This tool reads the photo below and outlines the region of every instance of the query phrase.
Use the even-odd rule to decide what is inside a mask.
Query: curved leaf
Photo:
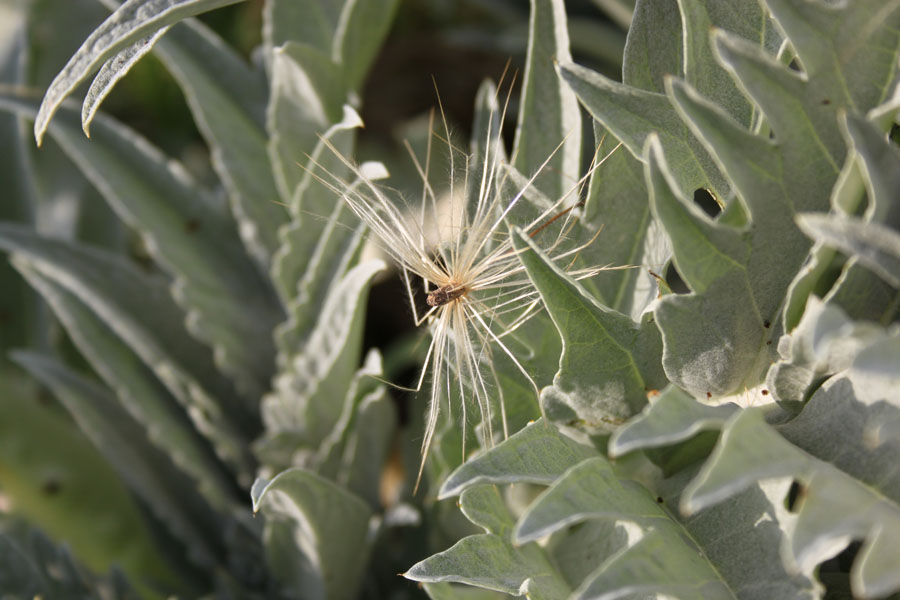
[[[328,295],[317,322],[304,349],[309,349],[293,356],[286,368],[276,379],[274,392],[264,398],[262,406],[263,419],[268,430],[265,439],[271,441],[283,436],[296,437],[296,444],[316,448],[339,421],[342,410],[342,400],[346,397],[358,365],[361,348],[364,313],[369,287],[375,274],[384,268],[383,261],[375,260],[357,266],[350,270]]]
[[[610,439],[608,449],[611,457],[621,456],[635,450],[668,445],[690,438],[702,430],[713,429],[719,430],[739,407],[731,403],[718,406],[709,406],[700,403],[680,389],[674,386],[669,386],[651,401],[641,414],[616,431]]]
[[[335,31],[332,43],[331,57],[341,65],[346,83],[350,89],[360,91],[366,75],[384,38],[387,34],[399,0],[345,0]]]
[[[215,442],[217,450],[243,470],[249,469],[244,440],[254,429],[241,419],[235,409],[240,406],[228,386],[215,369],[207,349],[189,336],[180,323],[181,313],[170,299],[167,282],[164,278],[147,276],[116,256],[88,247],[41,237],[25,229],[11,225],[1,225],[0,230],[0,245],[25,259],[43,277],[66,289],[105,321],[100,330],[109,334],[108,326],[128,345],[122,355],[122,341],[109,338],[112,348],[107,350],[123,360],[131,351],[137,354],[195,420],[197,428]],[[182,411],[173,411],[166,393],[161,397],[154,379],[144,391],[150,394],[145,400],[157,399],[142,407],[148,410],[155,405],[156,417],[149,419],[148,426],[181,431],[188,446],[193,446],[195,457],[205,457],[192,428],[185,425]],[[208,464],[194,473],[209,471],[211,477],[216,470]],[[73,318],[69,324],[74,327],[90,324]],[[116,378],[112,371],[106,370],[109,377]],[[100,338],[84,339],[86,344]]]
[[[51,125],[50,131],[72,159],[99,190],[121,218],[138,229],[145,237],[150,252],[165,267],[178,276],[174,291],[176,301],[189,311],[187,321],[191,332],[212,346],[220,368],[235,379],[240,391],[254,401],[267,387],[275,357],[270,333],[282,311],[269,283],[263,279],[244,251],[233,222],[224,207],[194,182],[182,168],[123,125],[106,118],[95,118],[91,140],[86,139],[79,129],[77,112],[65,106]],[[0,107],[25,116],[33,115],[34,102],[15,96],[0,95]]]
[[[776,429],[764,423],[758,411],[743,411],[730,420],[723,432],[719,447],[686,492],[682,504],[687,510],[694,511],[728,497],[760,479],[791,478],[801,483],[801,493],[797,501],[797,524],[784,543],[785,557],[805,571],[839,552],[852,539],[866,540],[850,571],[854,594],[862,596],[883,596],[900,589],[896,566],[887,556],[897,557],[898,549],[893,547],[900,531],[900,483],[896,467],[897,441],[893,440],[874,447],[866,443],[866,432],[873,424],[897,418],[899,409],[892,390],[898,385],[896,370],[887,366],[900,359],[900,338],[894,335],[860,352],[849,370],[829,380],[815,394],[798,417]]]
[[[523,79],[519,113],[512,155],[512,166],[528,177],[552,155],[533,184],[552,200],[560,199],[570,192],[579,178],[581,141],[581,117],[575,95],[557,76],[554,67],[555,63],[571,61],[565,9],[562,0],[532,0],[525,71]]]
[[[232,213],[245,246],[264,272],[268,269],[272,256],[279,246],[277,231],[287,220],[287,213],[279,203],[288,199],[279,197],[273,174],[273,167],[266,153],[267,136],[264,127],[264,113],[267,101],[267,86],[261,73],[255,70],[210,29],[192,19],[173,27],[154,49],[156,53],[178,82],[185,95],[196,123],[211,150],[213,166],[228,193]]]
[[[485,451],[464,463],[448,476],[440,490],[439,498],[446,498],[460,494],[470,486],[486,483],[510,483],[521,482],[549,484],[573,464],[596,454],[592,448],[578,443],[562,434],[552,425],[540,420],[527,426],[494,448]]]
[[[403,575],[407,578],[422,582],[457,582],[535,599],[566,599],[571,590],[543,550],[537,544],[513,545],[508,537],[514,521],[495,486],[487,485],[466,488],[460,499],[460,508],[469,519],[490,533],[465,537],[447,550],[432,556],[416,564]]]
[[[40,143],[52,117],[69,94],[105,61],[149,34],[161,28],[194,15],[223,6],[236,3],[241,0],[128,0],[91,34],[51,83],[35,119],[34,131],[36,140]]]
[[[837,248],[846,253],[857,257],[861,262],[895,288],[900,287],[900,233],[879,223],[867,222],[854,218],[805,213],[797,215],[797,222],[801,229],[816,241]]]
[[[227,509],[236,505],[235,486],[230,475],[216,458],[207,442],[198,432],[188,416],[201,411],[182,408],[141,360],[139,356],[104,323],[99,316],[73,294],[51,278],[42,275],[40,266],[30,267],[28,261],[17,257],[13,259],[19,269],[50,305],[79,349],[118,397],[121,405],[118,410],[125,409],[146,431],[137,438],[145,437],[192,479],[210,504],[220,509]],[[206,431],[212,429],[213,424],[200,421],[199,425]],[[94,440],[100,450],[105,451],[105,445]]]
[[[369,525],[370,511],[364,502],[329,481],[302,469],[291,469],[281,473],[270,481],[259,479],[254,483],[252,494],[254,512],[262,512],[266,518],[264,537],[268,564],[285,589],[302,590],[304,597],[316,600],[337,600],[355,598],[369,554]]]
[[[651,320],[639,325],[626,316],[601,306],[577,283],[543,256],[529,237],[520,231],[514,234],[514,243],[528,274],[538,291],[563,341],[563,349],[554,385],[542,391],[542,406],[551,420],[583,425],[593,433],[608,432],[641,409],[646,402],[646,392],[664,382],[659,365],[661,350],[658,331]]]
[[[158,40],[171,28],[167,26],[125,48],[104,63],[91,85],[85,97],[82,107],[82,127],[86,135],[90,138],[90,125],[100,105],[116,84],[144,55],[150,51]]]

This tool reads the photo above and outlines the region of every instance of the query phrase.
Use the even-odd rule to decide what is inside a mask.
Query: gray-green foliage
[[[520,365],[496,348],[483,354],[506,408],[510,436],[468,458],[460,455],[473,426],[441,413],[420,499],[409,495],[417,461],[404,438],[421,426],[401,429],[378,349],[362,355],[366,299],[383,262],[361,260],[366,232],[331,187],[365,185],[336,155],[354,156],[363,81],[391,24],[397,2],[266,0],[259,64],[249,65],[204,25],[187,18],[235,0],[76,0],[116,10],[75,53],[42,98],[9,86],[0,89],[9,201],[2,206],[0,245],[12,257],[0,280],[14,292],[2,301],[23,318],[0,341],[13,360],[0,363],[1,409],[11,415],[35,394],[23,371],[50,389],[85,437],[55,442],[64,449],[92,445],[101,451],[58,471],[83,474],[95,460],[107,463],[91,490],[124,515],[117,531],[136,531],[123,568],[138,592],[242,598],[379,598],[414,593],[394,573],[402,569],[433,598],[770,598],[879,597],[900,593],[900,327],[900,151],[888,135],[900,110],[900,1],[598,0],[613,21],[627,27],[620,82],[572,60],[584,22],[567,20],[563,0],[532,0],[515,142],[501,168],[504,193],[521,194],[524,208],[541,210],[567,193],[584,201],[561,243],[580,250],[568,266],[545,256],[547,232],[521,232],[519,216],[509,213],[509,233],[542,309],[503,340]],[[149,51],[158,57],[181,86],[211,156],[213,183],[203,183],[133,130],[96,110],[112,88]],[[0,531],[0,581],[15,593],[65,597],[132,597],[121,575],[87,577],[65,553],[35,534]],[[0,485],[13,502],[42,499],[22,514],[60,538],[80,532],[59,516],[95,502],[85,491],[56,505],[36,494],[46,463],[14,452],[31,433],[61,430],[31,409],[21,412],[21,430],[0,429]],[[85,213],[85,229],[53,238],[35,232],[36,209],[54,196],[41,173],[58,173],[88,200],[102,196],[112,211]],[[488,82],[479,89],[470,148],[448,151],[457,164],[469,157],[469,192],[482,184],[481,160],[501,144],[496,88]],[[19,35],[1,55],[5,81],[41,85],[46,52],[37,39]],[[114,537],[72,544],[94,568],[104,568]],[[125,254],[124,227],[136,232],[153,264],[141,266]],[[22,120],[32,118],[49,155],[27,151]],[[99,69],[80,111],[65,97]],[[720,209],[713,217],[692,200],[699,189],[709,192]],[[624,266],[581,281],[569,276],[581,267]],[[32,307],[31,288],[43,298],[55,318]],[[397,463],[406,463],[406,479],[386,487]],[[518,373],[521,365],[541,388],[539,398]],[[471,383],[462,378],[447,389],[455,397]],[[47,6],[37,1],[31,9],[32,27]],[[383,165],[367,165],[368,177],[386,176]],[[50,335],[59,326],[67,333],[64,345]],[[675,274],[688,290],[672,293]],[[617,52],[597,53],[601,65]]]
[[[896,118],[899,4],[861,1],[834,6],[802,1],[724,2],[637,2],[626,47],[623,84],[562,60],[558,70],[603,130],[613,133],[643,168],[643,178],[632,177],[630,169],[597,169],[590,189],[647,186],[650,212],[671,240],[672,261],[690,293],[662,295],[626,338],[610,322],[593,330],[580,313],[599,323],[625,319],[590,299],[590,286],[572,281],[543,259],[535,244],[522,235],[522,259],[564,341],[559,373],[542,395],[546,415],[569,434],[588,433],[600,453],[594,458],[573,455],[543,438],[548,426],[539,422],[451,473],[443,490],[465,504],[468,485],[496,484],[502,495],[529,483],[547,487],[514,517],[505,539],[475,535],[416,565],[407,575],[428,582],[460,582],[529,597],[627,597],[657,594],[681,598],[768,598],[821,597],[825,591],[875,598],[897,592],[896,523],[900,501],[895,488],[898,422],[896,332],[897,300],[896,147],[884,138]],[[653,371],[652,346],[634,344],[641,329],[654,322],[662,337],[660,358],[664,376]],[[698,187],[712,191],[723,210],[713,219],[689,201]],[[655,400],[606,440],[596,426],[635,412],[647,391]],[[850,540],[862,541],[849,573],[826,561],[845,549]],[[633,197],[630,210],[607,215],[614,236],[618,213],[627,227],[648,225],[632,218],[644,210]],[[587,393],[568,393],[566,411],[554,399],[566,388]],[[523,551],[544,553],[544,563],[527,563]],[[644,496],[616,498],[619,488],[639,491]],[[569,588],[553,589],[543,582],[562,580]],[[728,396],[726,404],[706,404],[715,396]],[[753,409],[774,396],[780,404]]]

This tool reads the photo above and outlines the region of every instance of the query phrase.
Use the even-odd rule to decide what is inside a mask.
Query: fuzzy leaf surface
[[[111,389],[117,393],[120,405],[119,410],[123,409],[147,432],[143,435],[183,471],[191,477],[201,492],[214,507],[223,508],[235,503],[234,485],[230,475],[216,458],[207,442],[198,432],[188,416],[190,411],[180,406],[136,353],[103,322],[101,318],[76,296],[51,278],[41,274],[40,267],[31,268],[26,260],[15,259],[17,266],[36,290],[40,292],[62,322],[78,347]],[[105,445],[94,440],[102,452]],[[209,430],[211,424],[201,423]]]
[[[169,30],[170,26],[166,26],[123,49],[105,62],[92,82],[83,102],[82,109],[82,126],[86,136],[90,136],[90,125],[102,102],[114,87],[141,58],[152,50],[157,41]]]
[[[845,253],[858,257],[859,261],[877,274],[895,288],[900,287],[900,235],[894,230],[878,223],[867,223],[859,219],[810,213],[798,214],[797,221],[800,228],[816,241],[838,248]]]
[[[166,279],[145,275],[119,257],[87,247],[42,237],[15,225],[0,226],[0,245],[26,259],[43,277],[53,281],[76,296],[106,323],[101,330],[107,332],[110,326],[123,341],[108,338],[111,347],[93,357],[104,364],[100,357],[107,352],[127,356],[132,352],[139,356],[194,418],[196,427],[214,441],[218,452],[244,469],[248,468],[243,441],[253,430],[241,431],[248,424],[237,420],[234,408],[240,405],[212,364],[208,350],[188,335],[179,322],[179,310],[171,300]],[[183,413],[171,405],[167,394],[160,395],[155,379],[151,377],[143,408],[155,411],[155,416],[146,415],[148,426],[182,432],[182,441],[203,464],[204,453],[192,427],[183,423]],[[197,473],[208,471],[211,476],[217,468],[198,467]],[[117,375],[112,370],[100,367],[112,379]],[[72,318],[69,324],[77,328],[79,319]],[[84,338],[85,345],[97,340],[88,336]]]
[[[35,137],[39,144],[53,116],[67,96],[72,92],[109,58],[146,36],[161,28],[197,14],[234,3],[241,0],[127,0],[91,34],[51,83],[35,119]]]
[[[853,539],[865,540],[850,572],[854,593],[863,596],[883,596],[900,589],[895,562],[897,533],[900,522],[900,479],[896,461],[899,440],[889,439],[875,446],[867,441],[878,424],[896,420],[899,408],[893,391],[898,383],[895,366],[900,353],[897,334],[873,343],[857,355],[851,367],[828,380],[813,396],[796,419],[775,428],[765,423],[758,411],[744,411],[730,420],[723,432],[720,445],[686,492],[681,506],[692,512],[725,499],[761,479],[792,478],[801,484],[802,493],[797,503],[797,523],[782,545],[785,558],[805,572],[840,551]]]
[[[609,442],[609,452],[612,457],[622,456],[634,450],[669,445],[689,438],[702,430],[719,429],[738,408],[735,404],[726,404],[718,406],[709,406],[700,403],[680,389],[674,386],[668,386],[660,395],[650,402],[640,415],[632,419],[614,433]]]
[[[258,479],[252,488],[253,512],[262,512],[266,519],[264,542],[269,566],[286,589],[302,590],[305,598],[317,600],[342,600],[356,597],[369,552],[369,527],[370,509],[362,500],[329,481],[303,469],[295,468],[283,472],[270,481]]]
[[[434,555],[414,565],[404,576],[419,582],[457,582],[518,596],[526,595],[539,600],[568,598],[571,590],[547,557],[544,550],[536,544],[513,545],[510,540],[513,520],[496,487],[491,485],[479,485],[465,489],[460,498],[460,509],[471,520],[488,532],[465,537],[449,549]]]
[[[281,312],[269,283],[263,279],[244,251],[230,215],[177,164],[123,125],[106,118],[95,118],[92,140],[87,140],[79,130],[77,112],[65,106],[51,125],[50,132],[99,190],[120,217],[143,233],[152,256],[177,277],[173,293],[177,302],[188,311],[188,322],[191,333],[212,346],[220,369],[235,379],[241,392],[254,399],[267,388],[274,358],[271,332]],[[5,95],[0,98],[0,106],[23,116],[34,115],[34,102],[20,97]]]
[[[533,184],[553,201],[562,198],[579,178],[581,141],[581,118],[575,93],[557,77],[554,66],[556,62],[571,62],[565,8],[562,0],[531,0],[528,43],[520,109],[512,155],[512,165],[528,177],[534,174],[534,170],[553,155]]]
[[[514,243],[529,276],[535,285],[563,341],[563,349],[554,385],[542,391],[542,403],[550,420],[585,426],[591,432],[608,432],[641,409],[646,402],[646,391],[663,383],[659,360],[661,349],[658,331],[652,321],[637,324],[628,317],[602,306],[557,266],[545,258],[531,239],[522,232],[514,233]]]
[[[572,465],[596,454],[593,449],[559,434],[555,427],[541,419],[527,426],[496,447],[485,451],[461,465],[444,481],[440,491],[440,499],[458,495],[472,485],[487,483],[498,484],[520,482],[549,484]]]
[[[264,113],[267,101],[265,79],[210,29],[192,19],[175,26],[155,47],[155,52],[175,78],[184,93],[197,126],[210,148],[213,167],[226,189],[242,241],[261,270],[266,270],[278,245],[277,231],[288,219],[275,185],[272,166],[266,153],[267,136],[264,126]]]
[[[262,408],[263,418],[267,428],[266,440],[274,441],[281,437],[295,438],[297,444],[314,448],[318,446],[338,422],[342,411],[342,402],[351,386],[360,356],[364,316],[369,287],[375,274],[384,268],[383,261],[375,260],[357,266],[350,270],[328,296],[315,328],[310,335],[307,347],[315,350],[294,355],[286,369],[276,378],[274,391],[264,398]]]
[[[664,363],[669,379],[695,395],[720,395],[755,386],[773,356],[772,336],[778,334],[783,297],[809,246],[793,223],[794,212],[813,206],[823,207],[838,173],[837,162],[844,154],[837,140],[820,139],[836,129],[832,110],[811,98],[804,80],[768,57],[759,47],[720,31],[714,37],[715,50],[774,127],[777,143],[752,134],[684,83],[673,80],[668,91],[675,105],[716,159],[738,193],[752,225],[739,228],[745,217],[736,215],[738,206],[732,206],[714,223],[677,192],[660,147],[648,150],[648,179],[651,189],[651,205],[672,239],[675,265],[694,294],[665,297],[657,306],[656,315],[665,340]],[[785,169],[787,165],[805,165],[806,175]],[[791,98],[802,98],[800,103],[787,101]]]
[[[298,184],[309,175],[306,169],[313,168],[310,159],[319,141],[331,125],[341,120],[343,106],[348,100],[348,91],[339,65],[325,53],[309,45],[295,42],[288,42],[273,51],[271,72],[271,98],[267,111],[267,128],[269,132],[268,150],[282,202],[291,202]]]

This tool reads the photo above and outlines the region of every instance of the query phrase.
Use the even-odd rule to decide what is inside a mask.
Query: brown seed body
[[[468,291],[466,287],[451,283],[429,293],[426,299],[426,303],[430,306],[435,307],[444,305],[462,296]]]

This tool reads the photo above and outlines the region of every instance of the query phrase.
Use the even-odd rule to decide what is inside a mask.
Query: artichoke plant
[[[900,595],[900,153],[896,139],[900,93],[900,3],[895,0],[596,0],[597,7],[532,0],[528,12],[514,3],[466,2],[506,28],[524,60],[519,89],[510,103],[491,81],[478,88],[468,145],[454,128],[417,119],[403,126],[414,161],[359,133],[368,102],[388,71],[371,69],[402,5],[394,0],[265,0],[260,45],[248,60],[195,17],[238,0],[34,0],[24,6],[1,5],[9,17],[0,48],[4,199],[0,243],[10,260],[2,269],[0,389],[0,590],[4,598],[500,598],[880,598]],[[440,270],[455,236],[475,236],[478,252],[500,252],[502,269],[515,274],[518,314],[485,297],[430,279],[428,306],[486,302],[441,339],[440,320],[373,346],[364,339],[374,310],[368,296],[379,278],[402,276],[366,248],[388,234],[377,225],[384,214],[422,237],[412,244]],[[175,79],[209,153],[208,171],[97,109],[121,78],[150,52]],[[425,245],[425,214],[446,200],[481,218],[451,222],[450,239]],[[417,359],[440,384],[413,399],[394,388]],[[460,45],[503,44],[493,32],[468,24],[452,32]],[[423,438],[428,452],[422,485],[414,492]],[[455,361],[472,330],[475,350]],[[90,79],[81,108],[70,97]],[[447,349],[428,353],[431,335]]]

